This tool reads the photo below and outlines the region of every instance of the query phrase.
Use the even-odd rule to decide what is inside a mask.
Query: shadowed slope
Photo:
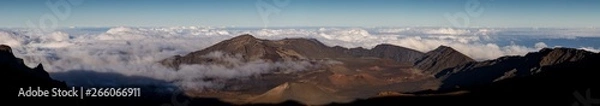
[[[435,74],[444,69],[453,67],[458,65],[463,64],[470,62],[473,62],[474,60],[467,56],[455,50],[450,47],[445,46],[441,46],[439,47],[426,53],[425,54],[422,58],[418,60],[414,63],[415,67],[416,67],[423,70],[427,73]]]
[[[545,71],[542,67],[547,66],[551,66],[563,63],[572,62],[576,62],[584,59],[597,57],[597,54],[587,51],[568,48],[556,48],[552,49],[546,48],[537,52],[529,53],[524,56],[512,56],[502,57],[497,59],[480,62],[474,62],[447,69],[440,72],[435,75],[438,78],[443,80],[443,84],[440,88],[448,88],[488,84],[492,82],[515,77],[520,77],[533,75],[540,72]]]
[[[43,68],[41,64],[37,65],[34,69],[30,68],[25,65],[22,59],[15,57],[12,53],[11,47],[4,45],[0,45],[0,77],[3,85],[1,88],[0,92],[3,98],[8,98],[7,102],[13,102],[21,104],[21,105],[26,104],[38,102],[48,104],[58,104],[66,99],[61,98],[35,97],[18,97],[19,92],[20,88],[27,89],[30,87],[33,87],[30,89],[37,89],[38,86],[43,90],[49,90],[53,88],[67,89],[66,83],[52,79],[49,75]],[[62,105],[70,105],[68,103]],[[30,101],[28,102],[21,102],[23,101]]]

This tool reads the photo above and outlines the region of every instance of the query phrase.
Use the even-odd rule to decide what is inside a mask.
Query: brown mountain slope
[[[262,59],[262,60],[275,61],[289,60],[312,59],[342,58],[351,57],[337,51],[336,51],[316,40],[312,39],[294,38],[296,39],[269,40],[257,39],[251,35],[245,34],[247,35],[241,35],[218,43],[202,50],[193,52],[183,56],[176,56],[160,61],[163,65],[176,68],[182,64],[200,64],[209,62],[213,62],[216,60],[201,57],[208,54],[219,51],[231,55],[240,55],[244,61],[250,61]]]
[[[253,103],[279,103],[290,100],[301,101],[305,104],[310,105],[321,105],[328,104],[332,102],[350,102],[352,99],[335,95],[333,90],[323,87],[311,84],[305,83],[289,83],[289,82],[280,85],[272,89],[261,95],[252,98],[247,101]]]
[[[164,65],[177,68],[180,64],[227,64],[222,60],[206,57],[218,52],[242,58],[242,62],[247,62],[257,60],[274,61],[284,61],[307,60],[318,65],[315,67],[302,71],[291,73],[268,73],[257,75],[253,75],[252,77],[223,80],[224,88],[216,88],[209,90],[201,91],[187,90],[187,94],[194,97],[203,97],[218,98],[233,103],[276,103],[280,101],[293,100],[298,101],[304,104],[323,104],[371,97],[382,91],[415,91],[423,89],[431,89],[436,88],[439,83],[433,76],[421,73],[419,69],[413,69],[411,62],[422,55],[424,53],[402,47],[386,44],[379,45],[371,49],[349,49],[341,47],[329,47],[314,39],[298,38],[289,38],[278,40],[267,40],[257,39],[249,35],[241,35],[228,40],[223,41],[202,50],[190,53],[184,56],[178,56],[160,61]],[[318,64],[322,62],[334,62],[330,64]],[[223,95],[225,94],[236,94],[234,95]],[[427,82],[428,85],[420,82]],[[435,87],[429,86],[436,85]]]
[[[321,60],[332,60],[338,63],[322,65],[300,72],[276,74],[270,73],[253,76],[249,78],[233,79],[218,83],[224,83],[224,87],[220,89],[208,90],[213,92],[196,91],[188,94],[193,97],[203,97],[216,98],[233,103],[280,103],[286,101],[296,101],[306,105],[320,105],[335,102],[344,102],[348,100],[363,99],[374,97],[383,92],[397,92],[401,93],[422,91],[428,89],[437,91],[413,93],[412,97],[422,97],[419,93],[432,96],[438,95],[445,90],[453,90],[479,86],[512,79],[533,76],[554,68],[577,67],[567,63],[576,63],[582,60],[597,60],[598,54],[591,53],[586,51],[566,48],[544,49],[539,52],[531,53],[524,56],[509,56],[487,61],[477,62],[461,53],[449,47],[442,46],[424,54],[410,49],[386,44],[378,45],[372,49],[333,47],[329,47],[313,39],[306,39],[302,38],[275,40],[265,40],[257,39],[249,35],[242,35],[216,44],[205,49],[182,56],[178,56],[161,61],[168,66],[177,66],[181,64],[221,64],[222,60],[203,57],[215,52],[220,52],[238,56],[244,61],[263,60],[270,61],[293,60],[310,60],[317,63]],[[478,99],[479,94],[461,92],[444,95],[450,98],[466,94]],[[477,88],[468,89],[469,92],[478,92]],[[484,88],[489,89],[493,92],[497,88]],[[538,82],[553,83],[541,80]],[[487,94],[483,97],[494,97]],[[508,85],[516,82],[508,81]],[[589,63],[584,67],[590,67]]]
[[[470,62],[473,62],[474,60],[467,56],[455,50],[450,47],[445,46],[441,46],[439,47],[426,53],[425,54],[422,58],[418,60],[414,63],[415,67],[425,71],[427,73],[435,74],[444,69],[449,68]]]
[[[351,58],[370,57],[390,59],[403,63],[411,63],[415,60],[423,55],[423,53],[407,48],[386,44],[379,45],[372,49],[353,48],[349,49],[337,46],[335,47],[331,47],[327,46],[315,39],[303,38],[288,38],[280,40],[267,40],[259,39],[247,34],[246,35],[242,35],[223,41],[202,50],[193,52],[183,56],[176,56],[162,60],[160,63],[166,66],[171,67],[178,68],[179,65],[184,64],[200,64],[210,62],[219,62],[219,60],[204,58],[203,56],[217,51],[231,55],[240,55],[243,59],[243,61],[251,61],[261,59],[271,61],[291,60],[314,59],[324,59],[347,58]]]

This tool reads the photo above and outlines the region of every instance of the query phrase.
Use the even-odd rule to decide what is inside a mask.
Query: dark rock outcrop
[[[445,69],[457,66],[463,64],[471,62],[475,61],[474,60],[467,56],[457,51],[450,47],[444,46],[439,46],[439,47],[433,50],[428,52],[421,58],[414,63],[414,66],[426,72],[427,73],[434,74],[439,72]]]
[[[12,48],[6,45],[0,45],[0,77],[3,85],[1,90],[3,98],[5,96],[8,98],[16,98],[20,88],[24,88],[25,89],[29,87],[35,88],[40,87],[41,89],[58,88],[67,88],[66,83],[52,79],[49,75],[43,68],[41,64],[34,68],[30,68],[25,65],[22,59],[15,57],[12,53]]]
[[[443,70],[435,75],[437,78],[442,80],[443,84],[440,88],[446,88],[465,87],[489,84],[493,82],[516,77],[521,77],[530,76],[550,69],[545,67],[554,67],[561,64],[581,61],[585,59],[589,61],[593,60],[597,63],[600,62],[600,60],[595,60],[599,55],[591,52],[569,48],[556,48],[552,49],[546,48],[537,52],[529,53],[524,56],[509,56],[503,57],[493,60],[478,62],[472,62],[455,67]]]

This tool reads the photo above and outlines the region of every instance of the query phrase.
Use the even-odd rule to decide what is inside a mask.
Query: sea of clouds
[[[224,40],[243,34],[251,34],[258,38],[274,40],[293,37],[315,38],[329,46],[341,46],[351,48],[356,47],[371,48],[379,44],[386,43],[405,47],[424,52],[432,50],[441,45],[449,46],[477,60],[493,59],[508,55],[523,55],[549,46],[548,42],[534,42],[530,45],[521,45],[512,43],[505,45],[499,45],[496,41],[511,41],[511,39],[571,39],[600,37],[600,29],[592,28],[565,29],[557,28],[471,28],[467,29],[445,28],[411,28],[407,27],[399,28],[357,28],[337,27],[293,28],[273,28],[269,29],[251,28],[231,28],[193,27],[125,27],[103,28],[78,28],[62,29],[47,33],[40,33],[27,29],[0,29],[0,44],[5,44],[11,46],[16,56],[23,58],[27,65],[32,67],[40,63],[44,64],[44,68],[51,73],[52,78],[65,81],[72,86],[102,86],[125,85],[162,85],[166,83],[188,88],[201,88],[220,87],[218,82],[201,80],[209,78],[231,79],[269,73],[273,70],[284,67],[291,67],[292,71],[302,71],[314,66],[305,61],[270,62],[258,61],[239,63],[233,67],[214,65],[198,65],[182,66],[181,70],[175,70],[161,66],[157,61],[176,55],[182,55],[205,48]],[[110,77],[106,78],[92,77],[99,73],[108,73],[125,76],[146,77],[157,81],[140,80]],[[571,47],[578,48],[598,53],[600,45],[581,45]],[[216,53],[210,55],[234,61],[239,58]]]

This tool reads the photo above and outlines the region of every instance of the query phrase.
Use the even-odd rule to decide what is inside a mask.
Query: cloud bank
[[[270,29],[194,27],[160,27],[152,28],[117,27],[106,29],[76,29],[60,30],[49,33],[36,33],[28,29],[0,29],[0,43],[9,45],[13,47],[15,55],[22,58],[31,68],[41,62],[45,67],[56,79],[67,81],[70,85],[87,86],[118,85],[159,85],[166,82],[180,87],[191,88],[218,88],[222,86],[218,79],[231,79],[241,77],[246,77],[268,73],[286,73],[306,70],[316,65],[306,61],[286,61],[276,62],[254,61],[247,62],[243,61],[237,56],[219,52],[208,54],[206,58],[218,58],[230,63],[232,65],[217,65],[213,64],[197,65],[185,65],[178,71],[163,67],[157,61],[176,55],[182,55],[205,48],[221,41],[243,34],[252,34],[259,38],[275,40],[292,37],[316,38],[328,46],[337,45],[350,48],[355,47],[371,48],[379,44],[388,43],[413,49],[424,52],[432,50],[441,45],[449,46],[477,60],[493,59],[507,55],[523,55],[549,46],[548,42],[532,42],[532,45],[519,45],[512,43],[505,45],[500,45],[494,41],[504,41],[508,38],[526,39],[539,38],[550,38],[571,39],[579,37],[600,37],[600,29],[487,29],[483,28],[475,29],[429,28],[278,28]],[[86,75],[96,73],[113,73],[125,76],[138,76],[151,78],[158,81],[147,81],[144,77],[137,80],[125,79],[118,77],[96,78],[92,80],[86,80]],[[598,45],[584,45],[575,47],[594,52],[599,52]],[[52,74],[52,73],[78,72],[76,74]]]

